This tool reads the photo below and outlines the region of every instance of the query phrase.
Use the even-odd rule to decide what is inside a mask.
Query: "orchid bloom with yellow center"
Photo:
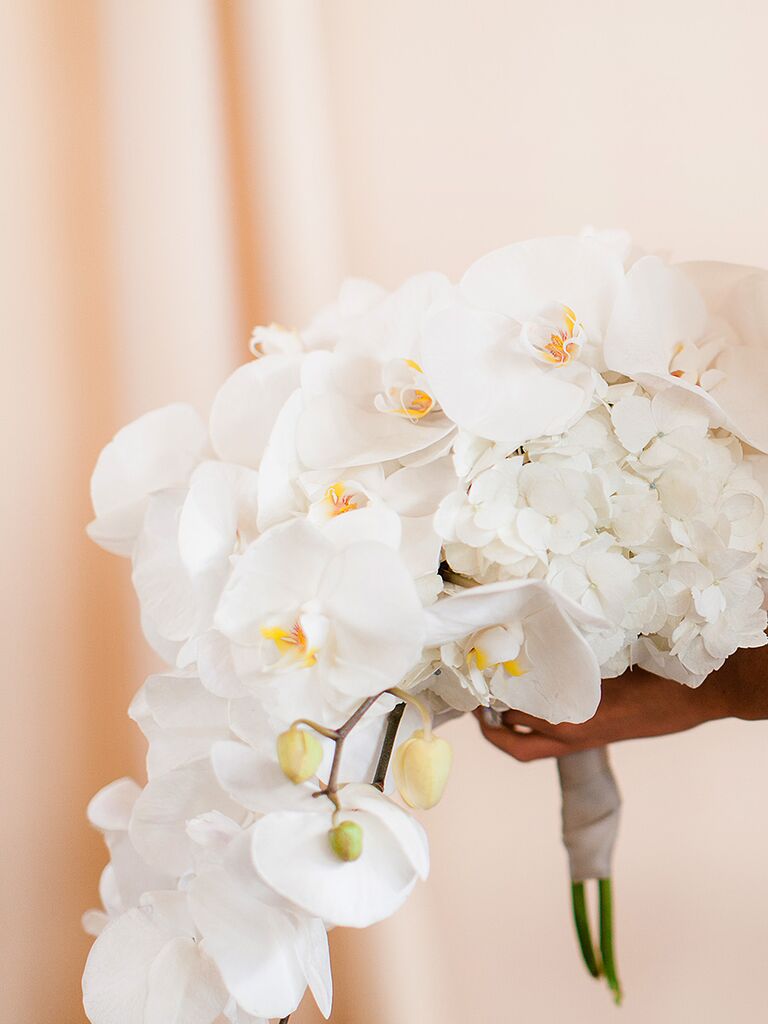
[[[520,622],[507,625],[498,625],[480,631],[470,638],[465,649],[464,661],[474,689],[479,693],[485,692],[497,677],[505,679],[525,676],[529,669],[529,665],[523,653],[524,633]]]
[[[500,665],[509,676],[520,676],[525,674],[527,670],[523,668],[519,659],[515,658],[497,662],[491,661],[487,651],[482,648],[476,646],[471,648],[467,655],[466,660],[468,667],[473,665],[482,672],[489,668],[495,669]]]
[[[585,339],[584,329],[573,309],[565,304],[554,304],[545,309],[541,314],[526,322],[523,326],[521,337],[522,342],[531,352],[537,360],[555,367],[563,367],[578,358]]]
[[[308,637],[308,630],[313,633],[322,631],[313,629],[306,622],[307,616],[300,616],[287,628],[280,625],[266,625],[261,627],[260,631],[263,638],[274,643],[278,656],[278,665],[282,664],[287,667],[301,667],[306,668],[313,667],[317,662],[317,656],[318,646],[313,644]],[[312,638],[318,640],[319,636]]]
[[[327,488],[323,500],[328,512],[331,517],[336,517],[348,512],[361,508],[361,495],[355,492],[346,491],[346,484],[342,481],[337,481]]]
[[[422,367],[412,359],[395,359],[384,368],[384,391],[376,397],[375,403],[378,410],[410,419],[413,423],[423,419],[436,408],[436,401],[427,388]]]

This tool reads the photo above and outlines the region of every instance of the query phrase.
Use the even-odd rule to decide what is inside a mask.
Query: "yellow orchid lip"
[[[331,516],[335,517],[360,508],[360,503],[356,500],[357,495],[347,492],[343,481],[337,481],[328,487],[324,496],[324,500],[329,507]]]
[[[544,345],[541,353],[544,360],[553,365],[565,365],[577,356],[579,351],[579,345],[569,339],[569,335],[564,331],[550,334],[550,342]]]
[[[292,626],[287,630],[279,626],[261,626],[260,631],[262,637],[273,642],[281,655],[292,655],[302,663],[302,667],[311,667],[317,663],[317,657],[316,650],[308,647],[308,643],[306,635],[300,621],[296,620]]]
[[[556,309],[552,309],[528,324],[527,341],[536,357],[551,366],[560,367],[566,366],[578,357],[582,346],[582,328],[573,309],[565,304]],[[558,321],[562,321],[562,326],[558,326]]]
[[[435,401],[429,393],[420,389],[412,389],[412,396],[408,402],[404,401],[401,394],[401,404],[388,410],[393,413],[415,419],[420,419],[427,415],[434,407]]]
[[[386,385],[376,400],[376,406],[380,411],[404,417],[416,422],[428,416],[436,406],[436,400],[424,386],[423,369],[419,363],[409,358],[394,359],[386,366],[384,376]]]
[[[483,671],[488,668],[495,668],[500,664],[508,675],[518,677],[526,674],[526,671],[517,659],[512,659],[501,662],[491,662],[487,654],[482,648],[475,646],[470,649],[466,656],[466,661],[469,668],[474,663],[478,670]]]

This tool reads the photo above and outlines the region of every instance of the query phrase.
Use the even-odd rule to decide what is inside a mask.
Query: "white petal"
[[[301,808],[312,810],[317,804],[312,795],[316,788],[306,784],[294,784],[283,773],[277,759],[275,744],[274,740],[270,743],[262,743],[258,749],[233,741],[216,743],[211,749],[211,759],[214,772],[222,788],[239,803],[251,810],[260,813],[267,813],[274,810]]]
[[[647,256],[637,262],[629,271],[615,303],[604,347],[605,358],[609,369],[633,377],[641,373],[668,375],[670,362],[676,345],[681,342],[694,341],[702,335],[707,321],[707,311],[701,295],[682,271],[668,266],[655,256]]]
[[[215,617],[216,627],[228,637],[242,643],[257,643],[261,637],[260,629],[267,616],[274,613],[294,610],[315,595],[333,547],[318,529],[303,521],[297,520],[274,527],[252,544],[237,562],[229,582],[222,595]]]
[[[303,910],[332,924],[353,927],[365,927],[391,915],[402,905],[417,880],[417,873],[387,828],[373,815],[352,811],[344,812],[343,819],[357,822],[363,830],[363,852],[357,861],[344,863],[330,849],[328,834],[331,827],[331,813],[278,812],[267,816],[253,826],[252,857],[257,871],[271,888]]]
[[[383,796],[372,786],[360,783],[345,786],[341,795],[342,808],[368,812],[376,817],[387,826],[420,878],[425,881],[429,873],[429,849],[425,830],[414,817],[397,804]]]
[[[211,440],[216,453],[222,461],[236,463],[258,469],[269,436],[281,407],[299,383],[300,358],[275,354],[262,357],[237,369],[228,379],[218,392],[211,408],[210,423]]]
[[[367,693],[396,684],[417,660],[421,652],[424,635],[423,613],[413,582],[396,553],[381,544],[360,542],[341,551],[332,560],[323,576],[319,593],[323,612],[333,624],[335,644],[333,674],[333,684],[346,694]]]
[[[561,373],[540,368],[532,358],[518,349],[518,330],[513,321],[499,315],[478,310],[458,302],[431,314],[426,321],[423,348],[423,363],[432,391],[447,415],[461,428],[488,439],[506,443],[511,449],[536,436],[560,432],[576,420],[588,403],[589,395],[584,388],[563,378]]]
[[[258,515],[258,528],[263,532],[271,526],[284,521],[305,509],[305,502],[299,493],[296,482],[303,468],[298,458],[296,447],[296,425],[303,409],[302,391],[298,388],[287,400],[278,414],[265,449],[259,472]]]
[[[603,618],[589,613],[541,580],[513,580],[471,588],[453,596],[442,599],[425,611],[427,622],[427,646],[437,646],[452,641],[463,639],[478,630],[493,625],[512,623],[524,620],[530,615],[551,605],[558,607],[564,615],[580,625],[598,629],[608,627],[609,623]]]
[[[204,947],[216,963],[229,990],[246,1011],[257,1016],[280,1018],[292,1013],[302,998],[307,982],[297,951],[299,944],[295,926],[288,915],[259,900],[257,887],[248,887],[221,867],[207,872],[195,879],[190,888],[189,899],[194,920],[203,937]]]
[[[96,827],[104,831],[115,830],[127,830],[133,807],[142,790],[135,781],[129,778],[122,778],[109,784],[96,793],[89,803],[87,810],[88,821]]]
[[[375,410],[372,391],[367,407],[362,407],[352,398],[338,392],[332,393],[308,399],[297,424],[296,437],[297,450],[302,463],[311,468],[337,467],[342,468],[396,459],[425,449],[444,438],[454,426],[443,416],[431,413],[428,421],[411,422],[406,417]]]
[[[89,526],[88,535],[103,547],[118,554],[128,555],[141,526],[146,498],[157,491],[182,485],[203,455],[207,441],[205,425],[191,405],[173,404],[146,414],[120,430],[100,454],[91,481],[91,495],[96,518]]]
[[[613,406],[611,413],[611,418],[616,433],[624,446],[631,452],[640,452],[658,432],[650,399],[639,396],[626,396]]]
[[[148,989],[148,973],[153,960],[174,935],[164,915],[154,906],[144,906],[129,911],[109,924],[96,940],[89,954],[83,977],[84,1008],[91,1024],[144,1024],[144,1012]]]
[[[178,541],[181,560],[191,577],[205,572],[226,570],[237,541],[238,528],[248,519],[247,511],[250,506],[254,536],[258,477],[255,471],[243,467],[207,460],[198,467],[191,476],[189,491],[183,505],[179,519]]]
[[[494,682],[493,693],[509,706],[556,724],[563,722],[579,723],[593,717],[600,700],[601,684],[600,669],[596,658],[589,645],[570,620],[553,605],[541,609],[525,619],[525,653],[532,666],[531,672],[518,677],[507,676],[502,688]]]
[[[143,528],[134,549],[132,580],[141,604],[143,614],[163,638],[173,641],[185,641],[197,628],[207,607],[205,582],[193,583],[181,561],[177,542],[179,517],[183,498],[180,492],[172,491],[154,496],[149,502]],[[215,589],[210,595],[209,603],[216,595]]]
[[[226,795],[217,782],[207,757],[152,779],[134,806],[130,827],[130,836],[136,848],[148,863],[180,876],[194,868],[192,843],[186,832],[186,821],[208,811],[217,810],[237,821],[243,821],[244,810]]]
[[[330,960],[326,930],[322,921],[317,918],[307,918],[302,916],[296,920],[297,934],[297,953],[312,993],[321,1013],[326,1019],[330,1016],[333,992]]]
[[[149,971],[147,1000],[144,1013],[143,1024],[213,1024],[228,1000],[228,992],[215,965],[202,951],[199,944],[192,937],[180,936],[167,943],[155,959]]]
[[[595,238],[553,237],[535,239],[508,246],[486,255],[471,266],[462,279],[461,289],[468,300],[483,308],[507,315],[520,322],[530,319],[553,302],[567,305],[575,311],[578,319],[599,338],[606,326],[614,295],[624,276],[622,261],[611,248]]]

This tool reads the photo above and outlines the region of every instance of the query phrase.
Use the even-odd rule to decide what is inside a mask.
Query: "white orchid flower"
[[[613,304],[624,275],[623,263],[615,251],[595,238],[562,237],[519,243],[489,254],[473,264],[465,274],[452,300],[435,309],[426,319],[422,363],[437,401],[458,426],[482,437],[507,444],[512,449],[537,436],[562,433],[588,409],[596,385],[592,365],[602,369],[601,347]]]
[[[223,461],[258,469],[268,438],[280,409],[299,383],[302,357],[294,355],[270,354],[239,367],[225,382],[216,394],[211,409],[209,426],[212,445],[217,457]]]
[[[187,831],[187,823],[196,816],[216,810],[239,824],[249,821],[250,813],[225,793],[217,781],[208,756],[185,764],[150,780],[133,806],[129,829],[130,838],[137,851],[149,864],[180,877],[195,870],[195,846]]]
[[[243,553],[221,598],[215,617],[216,628],[253,658],[258,673],[276,683],[285,700],[301,709],[303,694],[311,707],[319,700],[343,698],[343,705],[397,684],[420,656],[423,637],[423,613],[412,580],[394,551],[381,543],[357,542],[339,550],[323,532],[305,521],[298,520],[270,529]]]
[[[419,453],[432,452],[435,446],[448,438],[455,425],[443,414],[429,390],[430,386],[416,360],[403,356],[385,363],[375,357],[338,351],[312,353],[306,358],[302,370],[302,406],[295,425],[296,451],[301,462],[306,468],[346,467],[401,459]]]
[[[323,797],[315,801],[316,810],[281,811],[269,814],[251,827],[251,857],[257,872],[269,887],[296,906],[332,925],[365,927],[391,915],[402,905],[419,878],[426,879],[429,869],[428,847],[423,829],[411,816],[372,786],[356,784],[344,786],[339,792],[340,810],[334,814],[334,806]],[[329,830],[340,821],[353,821],[362,831],[362,854],[354,861],[342,863],[329,844]]]
[[[768,385],[768,274],[763,270],[720,263],[695,263],[669,267],[656,257],[648,256],[637,262],[628,273],[615,306],[605,343],[605,356],[608,368],[626,375],[654,390],[664,387],[676,387],[694,396],[715,427],[725,427],[760,451],[768,452],[768,422],[764,410],[764,398]]]
[[[230,1002],[229,993],[215,964],[207,954],[189,914],[186,894],[179,892],[158,892],[145,895],[137,908],[130,910],[109,924],[99,936],[90,951],[83,979],[84,1008],[92,1024],[214,1024]]]
[[[98,792],[89,802],[87,814],[89,822],[102,832],[110,854],[110,861],[101,874],[99,892],[104,911],[92,910],[87,912],[83,920],[85,930],[94,935],[99,934],[110,920],[137,906],[143,892],[176,887],[176,879],[163,870],[151,866],[138,854],[129,837],[129,826],[132,810],[142,790],[132,779],[122,778],[111,783]]]
[[[196,465],[205,457],[208,441],[205,423],[191,406],[178,403],[147,413],[120,430],[99,455],[91,480],[91,495],[95,517],[88,527],[88,535],[103,548],[117,554],[129,556],[142,525],[149,497],[157,492],[184,485]]]
[[[133,581],[141,604],[143,625],[151,638],[158,637],[172,644],[183,645],[210,627],[215,607],[231,568],[231,559],[256,536],[257,472],[245,467],[207,460],[197,466],[190,478],[187,490],[168,490],[150,499],[141,531],[133,551]],[[175,655],[186,661],[182,651],[177,646]]]
[[[450,490],[456,479],[449,456],[438,457],[421,466],[396,466],[388,474],[380,464],[308,471],[301,463],[296,452],[295,427],[301,411],[301,395],[297,392],[287,403],[279,417],[266,449],[260,472],[258,525],[261,530],[303,514],[316,525],[328,530],[330,537],[342,545],[356,535],[358,539],[377,539],[396,548],[415,579],[434,574],[439,566],[440,542],[432,523],[434,510],[441,497]]]
[[[320,920],[297,910],[264,884],[250,862],[251,834],[246,831],[227,844],[220,864],[203,871],[189,884],[189,901],[192,917],[202,937],[205,950],[217,966],[229,992],[242,1010],[257,1017],[274,1018],[287,1016],[295,1010],[309,986],[323,1016],[328,1017],[331,1007],[332,987],[326,929]]]
[[[503,704],[555,723],[585,721],[594,714],[600,699],[600,671],[596,657],[577,626],[600,630],[609,626],[603,617],[589,612],[540,580],[515,580],[470,588],[439,601],[426,611],[428,645],[438,647],[460,643],[468,676],[477,688],[477,672],[486,673],[488,692]],[[449,650],[453,661],[453,645]]]
[[[229,722],[229,702],[209,691],[191,671],[174,671],[150,676],[136,694],[129,708],[129,716],[138,724],[148,741],[147,772],[150,779],[164,774],[189,762],[204,758],[215,742],[232,738]]]

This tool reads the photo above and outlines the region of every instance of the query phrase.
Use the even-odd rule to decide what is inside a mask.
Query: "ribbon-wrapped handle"
[[[588,969],[594,977],[604,976],[618,1004],[621,1000],[622,992],[616,969],[614,950],[611,868],[614,847],[618,831],[621,798],[609,761],[607,748],[597,748],[564,756],[557,761],[562,795],[562,829],[563,841],[567,851],[572,882],[572,900],[575,926],[583,958]],[[586,903],[585,882],[591,879],[598,881],[600,932],[600,958],[596,953],[592,939]]]

